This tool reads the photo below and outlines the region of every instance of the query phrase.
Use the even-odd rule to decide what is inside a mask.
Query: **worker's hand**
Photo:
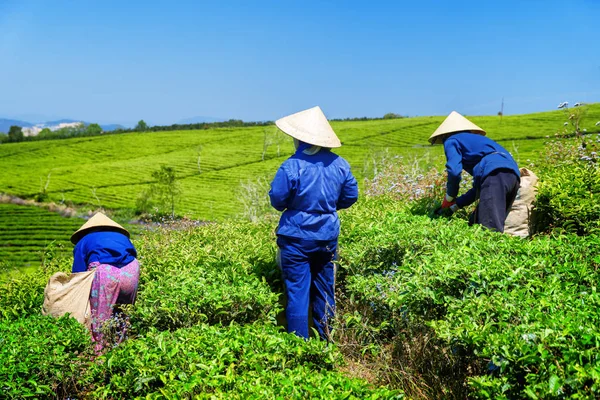
[[[450,202],[445,199],[444,199],[441,206],[442,209],[447,209],[456,204],[454,201]]]
[[[445,208],[439,207],[435,210],[434,211],[434,215],[443,216],[448,217],[455,213],[459,208],[457,204],[453,204],[449,207]]]
[[[451,206],[455,204],[454,198],[446,194],[441,206],[442,209],[447,209],[451,207]]]

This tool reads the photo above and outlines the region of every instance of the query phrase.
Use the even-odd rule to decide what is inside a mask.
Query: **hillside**
[[[0,118],[0,131],[1,133],[5,133],[9,132],[11,126],[29,127],[33,126],[33,124],[23,121],[10,119]]]
[[[183,192],[176,209],[177,214],[201,220],[219,220],[237,215],[240,211],[240,183],[254,182],[261,177],[270,178],[284,159],[290,155],[292,150],[291,140],[272,127],[229,128],[194,131],[139,133],[38,142],[0,145],[0,170],[9,172],[0,175],[0,192],[30,198],[40,193],[48,181],[47,194],[50,200],[113,209],[133,209],[140,194],[152,182],[151,173],[163,165],[174,167]],[[331,123],[344,144],[337,152],[350,162],[359,180],[372,174],[374,167],[385,153],[389,156],[398,155],[443,168],[442,147],[430,147],[426,140],[445,117],[419,117],[403,119]],[[488,131],[489,136],[511,151],[522,166],[538,159],[543,143],[564,127],[565,116],[562,110],[544,113],[499,117],[472,117],[473,121]],[[595,104],[590,107],[583,126],[591,132],[600,128],[593,125],[600,119],[600,105]]]

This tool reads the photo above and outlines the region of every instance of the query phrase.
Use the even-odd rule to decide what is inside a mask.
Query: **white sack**
[[[530,221],[536,194],[536,187],[538,180],[537,176],[531,171],[525,168],[520,168],[521,178],[520,187],[516,198],[512,206],[509,214],[505,222],[505,228],[504,232],[515,236],[526,237],[530,236]]]
[[[78,273],[74,273],[69,276],[62,272],[59,272],[51,276],[44,292],[44,302],[42,312],[43,315],[50,315],[55,317],[59,317],[67,313],[89,328],[91,325],[91,312],[89,298],[92,284],[95,274],[95,268],[94,270]]]

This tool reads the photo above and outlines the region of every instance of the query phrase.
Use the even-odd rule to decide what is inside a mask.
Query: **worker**
[[[72,273],[82,272],[95,269],[90,296],[91,320],[91,329],[92,339],[95,343],[95,349],[98,353],[109,344],[104,340],[103,327],[113,316],[115,304],[134,304],[137,292],[140,270],[136,250],[130,240],[130,233],[124,228],[99,211],[71,236],[71,240],[75,247],[73,252],[74,258]],[[117,344],[125,337],[126,323],[119,321],[120,326],[117,330]]]
[[[441,206],[442,210],[448,210],[452,213],[479,200],[478,204],[470,219],[471,224],[480,224],[492,230],[503,232],[505,222],[513,202],[516,198],[520,183],[520,172],[517,164],[509,152],[496,142],[486,137],[485,131],[458,113],[453,111],[429,138],[431,144],[443,144],[447,161],[446,168],[448,175],[446,193]],[[473,187],[461,196],[457,197],[463,169],[473,177]]]
[[[277,230],[278,255],[287,297],[286,315],[288,331],[306,339],[309,337],[309,308],[311,304],[314,326],[323,340],[331,340],[330,322],[335,313],[335,302],[334,293],[335,273],[334,262],[337,256],[338,238],[341,227],[337,211],[351,206],[357,201],[358,195],[357,183],[346,160],[334,153],[329,149],[340,147],[341,143],[319,106],[276,120],[277,127],[294,139],[295,153],[280,166],[271,185],[270,196],[271,205],[279,211],[283,211]]]

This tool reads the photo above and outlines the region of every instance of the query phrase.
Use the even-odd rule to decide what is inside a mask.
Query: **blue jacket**
[[[272,206],[279,211],[284,211],[281,217],[277,231],[278,235],[294,238],[313,240],[335,240],[339,235],[340,222],[336,210],[348,208],[358,200],[358,187],[349,165],[343,158],[333,153],[326,148],[313,155],[306,155],[302,151],[310,146],[302,142],[296,153],[284,162],[278,170],[272,183],[269,194]]]
[[[99,262],[103,264],[108,264],[118,268],[122,268],[136,259],[137,253],[133,245],[127,236],[121,233],[112,231],[100,231],[86,234],[76,245],[73,251],[74,259],[72,270],[73,273],[86,271],[89,263],[94,262]]]
[[[456,204],[460,207],[464,207],[472,203],[477,199],[482,181],[493,172],[499,170],[506,170],[514,172],[520,178],[520,172],[517,164],[509,152],[500,145],[487,137],[478,134],[463,132],[451,136],[443,142],[447,161],[446,168],[448,173],[447,194],[452,197],[457,196],[461,179],[461,173],[463,169],[473,176],[473,187],[463,195],[456,199]]]

